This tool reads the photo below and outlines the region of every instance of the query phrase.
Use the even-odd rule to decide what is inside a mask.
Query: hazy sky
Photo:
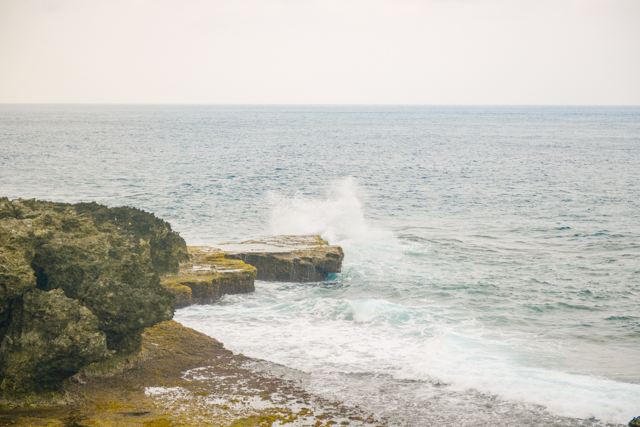
[[[0,0],[0,103],[194,103],[217,104],[236,103],[387,104],[640,104],[640,0],[178,0]]]

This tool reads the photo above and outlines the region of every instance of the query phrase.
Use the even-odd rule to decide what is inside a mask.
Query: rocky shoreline
[[[141,350],[134,355],[103,365],[95,365],[82,370],[72,378],[63,395],[56,399],[36,404],[0,408],[0,425],[43,427],[143,426],[148,427],[207,426],[234,427],[289,425],[327,427],[331,425],[378,426],[384,423],[356,408],[351,408],[313,396],[292,382],[252,368],[259,361],[232,353],[216,340],[173,321],[164,321],[144,331]]]
[[[340,272],[344,254],[340,246],[332,246],[317,236],[276,236],[261,240],[253,240],[236,244],[222,244],[214,246],[188,246],[189,259],[180,264],[178,273],[163,275],[161,285],[176,296],[176,309],[194,304],[210,304],[218,300],[225,294],[237,294],[253,292],[255,289],[254,280],[289,282],[315,282],[325,280],[329,274]]]
[[[222,343],[171,320],[176,307],[214,303],[225,295],[254,292],[257,280],[301,282],[321,281],[340,271],[344,254],[340,247],[330,245],[317,236],[277,236],[261,240],[205,246],[188,246],[169,224],[150,213],[129,207],[111,208],[93,203],[70,204],[0,198],[0,426],[51,427],[110,427],[121,426],[166,427],[191,426],[242,427],[301,426],[328,427],[334,425],[368,427],[388,425],[386,421],[356,408],[316,396],[272,370],[269,363],[225,350]],[[640,418],[630,421],[629,426],[640,426]]]
[[[189,247],[169,224],[149,213],[131,208],[110,208],[96,204],[70,204],[0,198],[0,425],[47,426],[216,426],[331,425],[374,426],[382,423],[356,408],[351,408],[313,396],[289,381],[253,368],[259,361],[229,352],[220,342],[170,320],[175,307],[213,303],[224,295],[254,292],[256,280],[317,282],[340,270],[344,255],[341,248],[327,244],[317,236],[279,236],[267,239],[205,247]]]

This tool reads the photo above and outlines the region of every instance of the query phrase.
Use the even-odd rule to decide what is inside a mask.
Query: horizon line
[[[333,106],[340,106],[344,107],[353,106],[395,106],[440,107],[640,107],[640,104],[428,104],[408,103],[404,104],[398,103],[366,103],[361,104],[355,103],[101,103],[85,102],[60,103],[52,102],[42,103],[20,102],[0,102],[0,106],[107,106],[324,106],[328,107]]]

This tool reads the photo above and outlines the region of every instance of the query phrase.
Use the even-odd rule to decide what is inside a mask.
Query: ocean
[[[225,296],[219,303],[177,310],[175,320],[221,340],[227,349],[266,361],[256,366],[297,381],[316,394],[363,408],[393,426],[587,426],[627,424],[640,410],[640,107],[284,106],[0,105],[0,196],[68,202],[94,201],[112,206],[128,205],[150,211],[171,223],[190,245],[240,241],[277,234],[317,234],[345,250],[343,270],[321,283],[257,283],[254,294]]]

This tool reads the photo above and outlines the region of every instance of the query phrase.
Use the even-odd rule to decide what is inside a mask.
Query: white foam
[[[501,343],[493,343],[476,338],[470,339],[456,333],[450,332],[431,338],[414,350],[419,354],[404,374],[410,377],[432,377],[449,383],[458,390],[471,389],[498,395],[508,400],[534,403],[542,405],[550,411],[559,415],[584,418],[592,417],[606,422],[627,423],[638,410],[640,399],[640,385],[623,383],[602,378],[525,366],[512,359],[508,354],[500,351],[505,349]]]
[[[394,238],[392,233],[372,227],[367,220],[358,196],[362,192],[353,178],[345,178],[332,183],[324,198],[288,197],[277,194],[271,195],[270,233],[290,235],[320,234],[328,243],[341,245],[346,252],[339,287],[332,293],[314,285],[288,285],[260,282],[255,294],[224,297],[222,305],[190,307],[177,312],[178,320],[224,342],[232,350],[319,375],[330,372],[383,374],[397,379],[448,383],[447,389],[464,392],[470,389],[502,397],[508,401],[540,404],[555,414],[579,418],[593,417],[606,422],[625,423],[638,414],[640,385],[619,382],[604,378],[567,372],[566,364],[557,370],[536,362],[538,354],[545,351],[545,343],[536,341],[524,331],[517,337],[500,337],[505,331],[497,329],[491,331],[475,318],[474,311],[461,312],[458,304],[452,307],[438,304],[437,294],[421,294],[422,286],[429,286],[429,270],[410,257],[417,253],[424,257],[419,260],[425,264],[431,250],[423,243],[408,246]],[[413,287],[410,299],[403,299],[402,281]],[[549,349],[547,357],[551,359],[562,357],[556,349]],[[445,270],[454,275],[463,266]],[[401,284],[387,286],[386,281],[393,281]]]
[[[177,320],[223,341],[227,348],[307,372],[377,373],[390,375],[398,379],[443,381],[449,384],[448,389],[462,391],[470,389],[499,396],[507,400],[539,404],[558,415],[583,418],[595,417],[606,422],[625,423],[635,416],[640,398],[640,385],[617,382],[607,379],[526,366],[514,359],[505,343],[485,338],[477,331],[460,332],[428,315],[423,307],[407,307],[372,298],[350,301],[328,298],[312,298],[296,287],[280,292],[274,284],[270,291],[289,293],[280,300],[271,292],[256,296],[246,303],[211,307],[192,307],[177,312]]]
[[[353,311],[353,320],[358,323],[370,323],[380,314],[389,303],[383,300],[371,299],[366,299],[362,300],[358,300],[350,302],[351,308]]]

